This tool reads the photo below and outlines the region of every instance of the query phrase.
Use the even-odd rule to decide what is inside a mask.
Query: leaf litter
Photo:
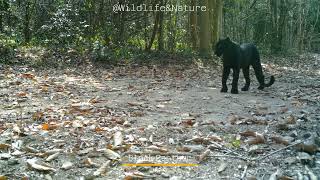
[[[260,179],[264,177],[271,179],[295,179],[304,178],[317,179],[320,175],[319,128],[320,92],[318,74],[310,72],[295,71],[280,64],[271,64],[266,69],[277,76],[277,83],[263,91],[256,90],[257,84],[253,83],[251,90],[237,95],[219,93],[221,72],[219,68],[203,68],[188,67],[184,70],[176,67],[146,67],[125,67],[109,69],[92,68],[57,70],[36,70],[29,67],[11,67],[1,66],[0,83],[0,178],[5,179],[66,179],[132,179],[137,178],[170,179],[232,179],[236,178]],[[198,164],[193,167],[155,167],[123,166],[129,164]]]

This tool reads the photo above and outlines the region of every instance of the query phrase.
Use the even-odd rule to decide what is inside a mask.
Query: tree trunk
[[[193,50],[196,50],[198,46],[197,44],[198,44],[197,27],[197,12],[195,11],[191,11],[190,14],[190,31],[192,46]],[[191,0],[191,7],[195,8],[196,4],[196,0]]]
[[[200,19],[200,55],[204,56],[208,56],[210,51],[210,28],[209,23],[210,25],[209,18],[209,8],[208,10],[209,4],[209,0],[203,0],[201,1],[202,5],[207,7],[206,11],[201,11],[200,14],[201,14]]]
[[[24,34],[24,43],[29,43],[31,40],[30,22],[31,12],[31,2],[28,0],[26,1],[25,10],[24,25],[24,32],[23,30]]]
[[[164,13],[165,12],[161,11],[159,13],[159,22],[158,37],[158,50],[161,51],[164,49],[164,42],[163,29],[164,17]],[[160,5],[161,6],[165,5],[164,0],[161,0]]]
[[[286,35],[287,21],[287,17],[288,11],[287,6],[288,2],[285,0],[280,0],[280,3],[279,7],[280,11],[279,22],[278,33],[279,51],[283,51],[287,49],[286,40]]]
[[[214,0],[210,3],[212,3],[212,10],[210,11],[214,12],[212,14],[212,31],[211,29],[212,35],[212,43],[213,45],[216,44],[220,36],[222,27],[221,28],[222,22],[222,10],[223,4],[222,0]]]
[[[156,35],[158,31],[159,23],[160,16],[160,12],[158,12],[160,11],[156,12],[156,16],[155,17],[153,30],[152,35],[150,39],[150,41],[147,47],[146,46],[146,50],[149,51],[151,48],[155,39]]]
[[[278,0],[270,0],[270,4],[271,20],[271,26],[270,33],[271,37],[270,40],[270,45],[271,53],[277,53],[279,50],[278,33],[278,6],[277,4]]]
[[[167,12],[169,13],[168,28],[167,34],[168,42],[168,49],[170,52],[174,52],[176,47],[176,38],[177,22],[179,15],[179,11],[175,12]]]

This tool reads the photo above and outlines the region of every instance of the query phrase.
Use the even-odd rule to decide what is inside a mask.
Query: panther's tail
[[[265,84],[264,87],[268,87],[272,85],[273,83],[274,85],[275,80],[274,76],[271,76],[270,79],[269,83]]]

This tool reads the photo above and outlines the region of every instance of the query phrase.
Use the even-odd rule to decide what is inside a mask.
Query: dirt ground
[[[240,94],[220,93],[221,67],[203,67],[200,63],[188,67],[172,66],[157,66],[117,67],[110,69],[87,65],[77,68],[49,69],[41,70],[26,66],[14,66],[0,65],[0,179],[167,179],[173,180],[192,179],[316,179],[320,177],[320,55],[308,55],[291,61],[287,59],[270,58],[268,64],[264,64],[266,80],[273,74],[277,78],[274,85],[262,91],[257,90],[257,81],[252,73],[252,84],[249,92],[240,92]],[[240,86],[244,84],[241,75]],[[146,166],[135,166],[142,163]],[[152,164],[160,164],[153,168]],[[280,60],[287,63],[279,63]]]

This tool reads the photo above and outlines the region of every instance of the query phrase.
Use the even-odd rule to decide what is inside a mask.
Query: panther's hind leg
[[[265,86],[264,76],[263,74],[262,67],[260,63],[261,62],[258,62],[253,65],[253,66],[256,77],[260,85],[258,88],[259,90],[263,90]]]
[[[248,91],[249,90],[250,82],[250,77],[249,72],[250,66],[242,68],[243,73],[245,80],[245,86],[240,90],[244,91]]]

